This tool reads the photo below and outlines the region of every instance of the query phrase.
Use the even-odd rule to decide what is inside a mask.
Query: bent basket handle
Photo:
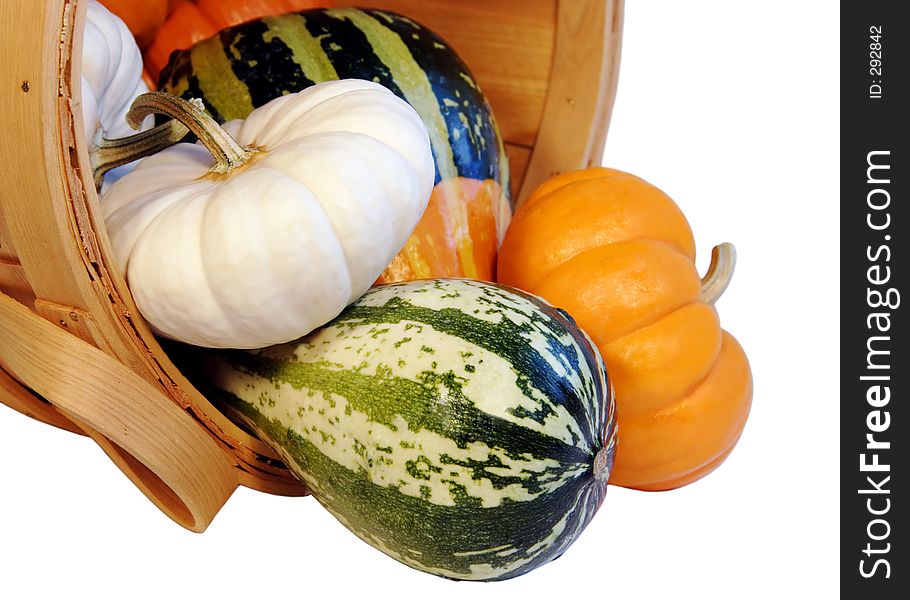
[[[205,529],[239,484],[230,458],[199,424],[167,396],[112,357],[79,338],[60,329],[5,294],[0,293],[0,364],[52,404],[66,417],[96,441],[114,462],[152,502],[177,523],[198,533]]]

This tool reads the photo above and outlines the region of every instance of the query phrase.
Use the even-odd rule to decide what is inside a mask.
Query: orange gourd
[[[144,0],[140,2],[136,0],[101,0],[102,4],[109,10],[123,20],[134,36],[140,48],[145,48],[153,39],[157,31],[165,21],[169,12],[179,0]]]
[[[488,281],[494,281],[500,233],[509,219],[511,208],[498,183],[493,179],[480,180],[463,177],[442,180],[435,186],[424,215],[406,244],[377,281],[378,284],[429,278],[450,277],[463,277]]]
[[[733,336],[722,330],[713,304],[725,289],[733,270],[734,250],[728,243],[715,248],[708,274],[701,280],[694,265],[695,245],[689,224],[675,203],[659,189],[632,175],[603,167],[560,175],[544,183],[515,213],[499,254],[498,281],[536,294],[570,313],[599,347],[616,392],[619,433],[616,461],[609,483],[644,490],[664,490],[680,487],[703,477],[723,462],[739,438],[748,415],[752,396],[752,378],[746,354]]]
[[[172,52],[188,48],[198,41],[208,38],[223,29],[256,18],[319,7],[327,7],[334,3],[329,0],[178,0],[167,20],[160,25],[154,38],[144,55],[146,68],[151,78],[157,82],[159,74],[166,64]]]

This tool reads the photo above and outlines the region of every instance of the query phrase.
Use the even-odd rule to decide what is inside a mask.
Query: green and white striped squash
[[[416,281],[373,288],[329,324],[296,342],[264,349],[207,355],[205,371],[211,390],[276,449],[319,501],[358,537],[401,562],[427,572],[453,579],[494,580],[516,577],[561,555],[590,521],[603,500],[615,450],[616,433],[612,389],[597,349],[567,314],[536,297],[496,285],[466,279]]]

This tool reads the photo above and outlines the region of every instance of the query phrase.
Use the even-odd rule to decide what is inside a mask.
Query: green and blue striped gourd
[[[603,501],[615,450],[616,433],[612,389],[597,349],[567,314],[536,297],[493,284],[461,279],[415,281],[373,288],[329,324],[296,342],[264,349],[206,355],[205,377],[212,392],[270,443],[311,490],[315,498],[360,538],[401,562],[427,572],[453,579],[496,580],[518,576],[561,555],[589,522]]]
[[[436,182],[457,177],[496,180],[507,194],[508,186],[508,162],[491,108],[466,64],[441,37],[407,17],[382,10],[347,8],[309,10],[253,20],[227,29],[184,50],[174,51],[159,78],[159,89],[188,99],[199,98],[218,122],[245,118],[252,110],[277,97],[302,90],[323,81],[352,78],[370,80],[382,84],[414,107],[427,126],[437,166]]]

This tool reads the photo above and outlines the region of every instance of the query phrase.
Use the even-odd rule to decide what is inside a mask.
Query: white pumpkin
[[[125,115],[135,97],[149,91],[142,79],[143,61],[138,47],[130,31],[121,19],[110,12],[96,0],[91,0],[88,4],[82,55],[82,112],[86,135],[94,150],[103,138],[119,138],[136,133],[126,122]],[[109,172],[104,180],[109,184],[132,169],[132,165],[125,165]],[[153,124],[151,118],[143,124],[143,129],[148,129]]]
[[[428,134],[416,110],[382,86],[363,80],[330,81],[274,100],[252,112],[246,120],[227,123],[222,131],[200,108],[194,109],[210,123],[206,128],[183,119],[205,144],[177,144],[143,160],[135,170],[110,187],[102,206],[114,252],[140,311],[159,335],[203,347],[254,348],[295,340],[330,320],[371,286],[409,237],[425,209],[434,183],[434,166]],[[253,153],[236,146],[213,165],[211,152],[217,155],[234,141]],[[207,139],[212,125],[222,139]],[[190,103],[162,94],[170,102]]]

